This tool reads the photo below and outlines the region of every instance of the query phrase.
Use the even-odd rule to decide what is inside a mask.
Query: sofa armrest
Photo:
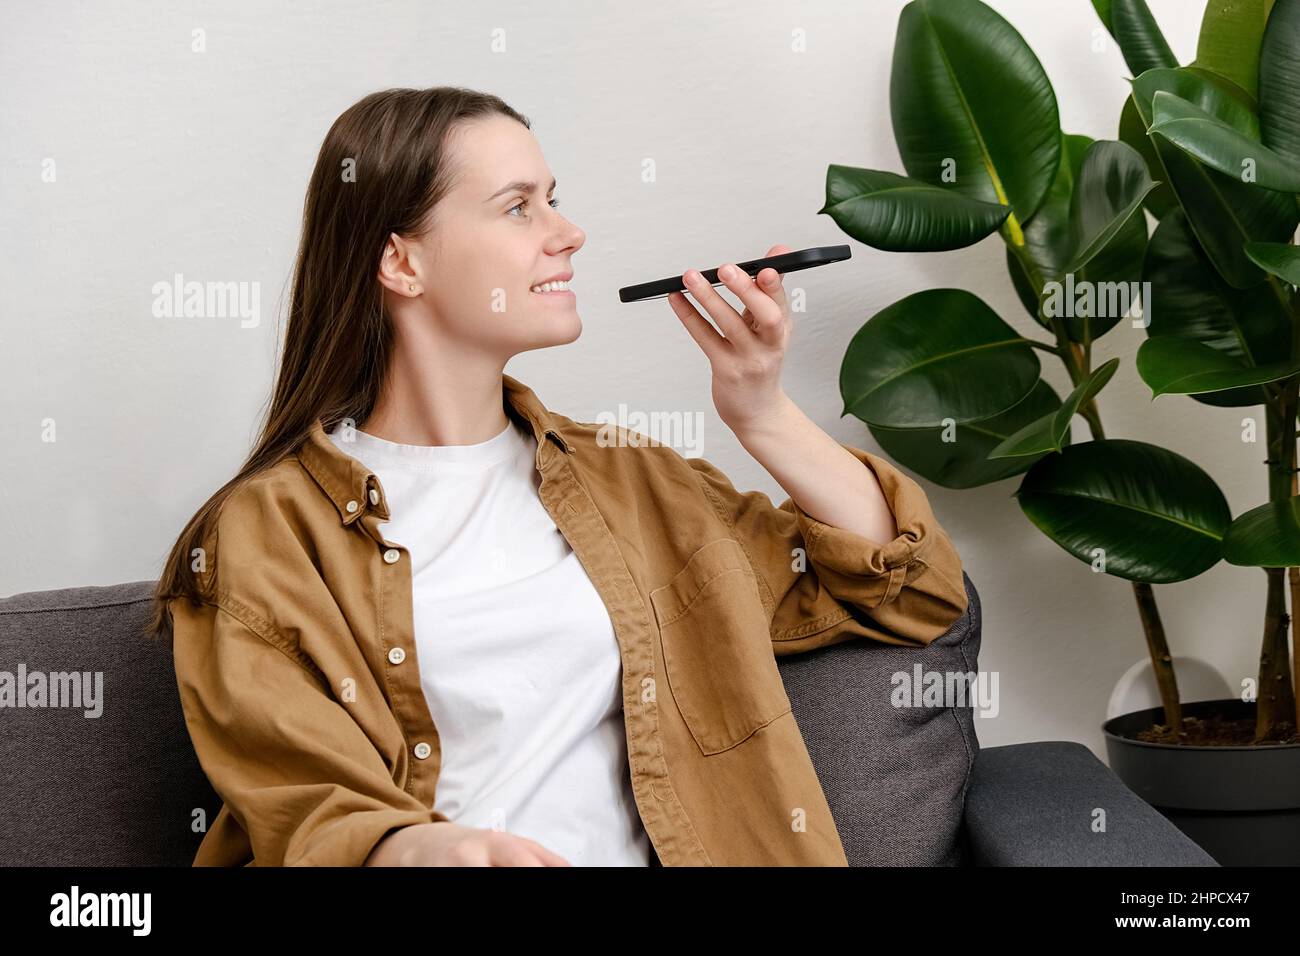
[[[981,749],[977,756],[965,802],[964,836],[974,866],[1219,866],[1214,859],[1159,812],[1132,791],[1083,744],[1067,741],[1045,741]]]

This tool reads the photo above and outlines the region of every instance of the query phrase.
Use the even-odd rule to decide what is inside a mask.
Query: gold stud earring
[[[410,291],[414,292],[416,290],[416,286],[414,284],[410,284],[409,287]]]

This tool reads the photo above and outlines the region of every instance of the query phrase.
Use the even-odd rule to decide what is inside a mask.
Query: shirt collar
[[[305,441],[297,453],[300,462],[335,505],[345,526],[369,510],[386,520],[391,517],[383,491],[375,474],[360,461],[345,453],[330,439],[322,419],[318,418],[313,424]],[[574,447],[561,433],[559,423],[531,389],[509,375],[503,373],[503,406],[509,417],[530,428],[538,444],[540,461],[542,447],[549,438],[567,454],[574,454]]]

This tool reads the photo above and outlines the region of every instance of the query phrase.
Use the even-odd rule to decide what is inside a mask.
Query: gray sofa
[[[943,865],[1217,866],[1213,859],[1125,786],[1083,745],[1062,740],[979,749],[971,706],[894,707],[889,702],[893,675],[914,670],[975,673],[980,641],[980,600],[968,576],[969,610],[941,639],[922,649],[854,641],[778,660],[792,704],[852,865]],[[154,581],[30,592],[0,599],[0,672],[87,673],[87,697],[74,706],[0,707],[0,866],[80,866],[189,865],[202,837],[202,820],[213,821],[221,804],[196,759],[180,708],[169,646],[140,637]],[[1106,832],[1092,832],[1094,808],[1106,809]],[[91,697],[95,673],[102,675],[102,693]]]

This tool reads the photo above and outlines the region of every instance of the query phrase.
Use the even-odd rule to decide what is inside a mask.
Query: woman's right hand
[[[364,865],[369,866],[572,866],[567,860],[532,840],[502,831],[458,825],[448,820],[407,826],[394,831],[376,845]]]

